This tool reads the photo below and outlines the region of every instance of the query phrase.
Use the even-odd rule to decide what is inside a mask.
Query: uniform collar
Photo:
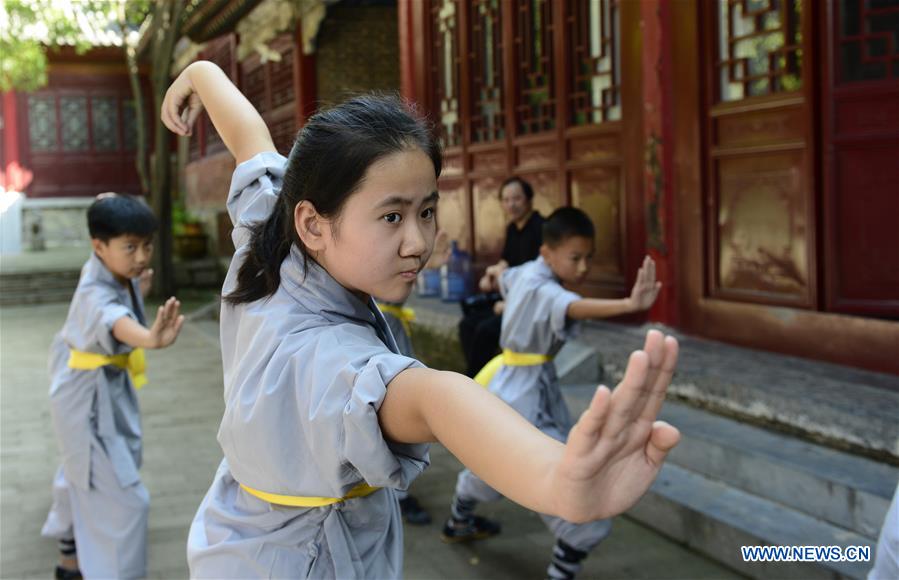
[[[289,256],[283,261],[281,269],[281,280],[289,283],[284,286],[289,294],[314,312],[319,312],[331,322],[339,322],[348,319],[356,320],[378,327],[378,310],[372,298],[365,302],[341,285],[323,268],[311,258],[305,258],[296,245],[292,245]]]
[[[106,285],[111,287],[115,290],[123,304],[132,304],[132,310],[141,324],[146,324],[142,297],[138,278],[129,278],[130,289],[121,283],[96,254],[92,252],[82,271],[81,277],[84,281]]]
[[[533,267],[535,272],[538,276],[553,280],[559,283],[559,279],[553,272],[542,256],[538,256],[533,262],[534,266]]]
[[[92,252],[90,257],[85,265],[83,275],[89,276],[89,280],[111,285],[115,287],[117,291],[127,294],[129,289],[120,282],[97,255],[95,252]]]

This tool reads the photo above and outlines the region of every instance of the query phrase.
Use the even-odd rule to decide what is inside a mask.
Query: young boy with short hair
[[[585,280],[594,249],[594,227],[588,216],[578,208],[564,207],[555,211],[543,225],[543,242],[538,259],[503,272],[499,286],[506,302],[500,344],[504,352],[490,363],[474,378],[503,400],[544,433],[564,443],[574,423],[562,395],[552,360],[567,340],[577,333],[577,320],[604,318],[648,309],[654,303],[662,284],[655,280],[655,264],[649,257],[645,258],[630,296],[619,300],[584,298],[564,287],[581,283]],[[486,538],[500,532],[500,524],[473,514],[478,502],[497,500],[502,496],[466,468],[458,477],[451,514],[443,529],[442,537],[447,543]],[[553,516],[540,515],[557,539],[547,574],[551,578],[574,578],[587,554],[607,536],[611,528],[610,519],[577,525]]]
[[[53,482],[53,504],[42,530],[42,536],[58,539],[62,559],[56,570],[56,578],[132,578],[146,577],[147,517],[150,496],[137,474],[141,464],[141,425],[136,390],[145,383],[143,349],[168,347],[175,341],[183,323],[179,302],[171,297],[159,309],[154,323],[147,329],[142,295],[148,291],[153,273],[149,267],[157,221],[147,204],[129,196],[103,195],[89,207],[87,217],[94,252],[84,265],[64,326],[51,345],[49,366],[51,377],[50,398],[51,416],[63,461]]]

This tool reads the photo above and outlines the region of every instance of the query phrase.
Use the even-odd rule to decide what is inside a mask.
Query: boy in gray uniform
[[[148,267],[152,253],[152,238],[158,224],[149,207],[132,197],[112,195],[98,199],[89,208],[87,218],[94,251],[84,266],[64,326],[52,343],[49,362],[51,415],[63,461],[53,482],[53,503],[41,535],[58,540],[62,558],[55,574],[61,578],[135,578],[146,577],[146,543],[149,496],[137,473],[141,463],[141,425],[136,389],[145,383],[143,348],[163,348],[174,343],[183,322],[179,302],[172,297],[160,308],[153,326],[146,329],[142,293],[149,289],[152,273]]]
[[[544,433],[561,442],[565,442],[574,423],[564,402],[552,360],[567,340],[575,335],[578,329],[577,320],[605,317],[648,309],[654,302],[661,285],[656,282],[654,262],[647,256],[629,298],[620,300],[585,299],[562,286],[579,284],[585,279],[594,248],[594,227],[588,216],[578,209],[566,207],[555,211],[544,224],[541,256],[535,260],[505,271],[500,280],[500,289],[506,302],[500,344],[504,351],[475,378]],[[445,542],[456,542],[485,538],[500,532],[500,524],[473,514],[478,502],[497,500],[503,496],[466,468],[458,477],[451,515],[444,527],[442,537]],[[540,514],[557,539],[547,573],[550,578],[574,578],[587,554],[607,536],[611,528],[610,519],[574,525],[560,518]]]

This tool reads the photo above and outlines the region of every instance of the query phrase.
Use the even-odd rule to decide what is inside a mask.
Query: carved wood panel
[[[899,318],[899,184],[899,31],[899,0],[858,1],[854,0],[836,0],[828,3],[827,52],[823,100],[824,118],[824,243],[827,262],[825,292],[827,309],[839,312]]]
[[[588,280],[604,286],[613,286],[623,290],[624,274],[624,256],[622,242],[622,213],[624,209],[622,197],[623,192],[620,169],[616,167],[597,167],[573,170],[570,174],[570,186],[572,194],[572,203],[587,213],[596,227],[596,240],[594,258]]]
[[[559,178],[555,170],[551,171],[527,172],[519,173],[520,176],[531,184],[534,190],[534,194],[533,205],[534,209],[546,217],[557,208],[566,204],[565,196],[559,185]]]
[[[498,177],[485,177],[472,180],[472,198],[474,202],[474,226],[475,246],[478,260],[488,257],[494,259],[500,255],[505,233],[506,224],[498,194],[500,185],[504,179]]]
[[[718,242],[717,285],[724,293],[732,291],[738,296],[747,294],[772,295],[780,299],[787,297],[803,303],[809,290],[808,251],[807,197],[802,187],[801,168],[803,164],[801,151],[787,153],[728,157],[717,162],[718,182],[717,224],[716,231]]]
[[[899,139],[890,143],[863,143],[841,147],[836,157],[835,176],[838,195],[834,201],[833,243],[836,250],[834,269],[838,273],[833,289],[842,306],[849,310],[889,313],[899,311],[899,191]]]
[[[440,195],[437,216],[439,228],[447,232],[448,239],[457,241],[460,248],[466,251],[471,251],[471,238],[468,224],[470,212],[469,200],[463,181],[447,181],[441,180],[439,189]]]

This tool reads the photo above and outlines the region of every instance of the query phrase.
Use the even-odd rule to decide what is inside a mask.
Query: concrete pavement
[[[221,366],[215,320],[189,320],[174,348],[148,353],[150,384],[140,392],[145,434],[142,477],[151,495],[149,547],[151,578],[186,578],[185,545],[189,524],[222,456],[215,437],[223,406]],[[63,322],[68,304],[0,308],[0,578],[48,578],[56,561],[56,545],[38,534],[50,503],[50,484],[58,459],[49,416],[46,356],[50,341]],[[408,578],[539,578],[543,575],[553,540],[537,516],[506,501],[485,507],[483,514],[501,519],[506,532],[495,538],[471,545],[446,546],[438,538],[441,519],[445,517],[460,464],[440,446],[433,447],[432,466],[415,484],[412,491],[434,516],[434,523],[425,527],[407,527],[405,573]],[[618,518],[611,537],[587,560],[583,578],[732,578],[734,573],[626,518]]]

